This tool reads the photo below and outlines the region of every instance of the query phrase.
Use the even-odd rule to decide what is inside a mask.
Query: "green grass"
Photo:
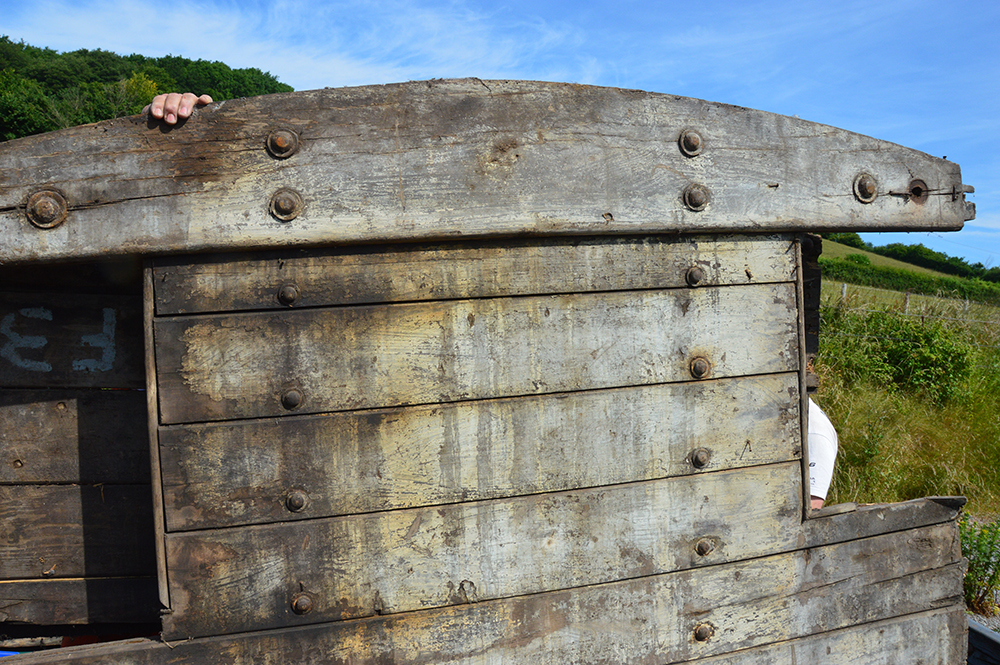
[[[951,277],[943,273],[918,266],[877,254],[824,239],[822,245],[822,256],[829,258],[843,258],[851,254],[860,254],[868,257],[871,264],[877,266],[887,267],[907,270],[912,272],[940,277]]]

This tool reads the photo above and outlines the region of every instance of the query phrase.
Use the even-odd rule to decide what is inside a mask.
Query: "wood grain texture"
[[[259,526],[167,535],[167,547],[172,613],[164,617],[164,635],[169,639],[253,630],[408,611],[588,585],[761,556],[795,547],[801,515],[800,465],[796,462],[702,475],[505,500]],[[313,610],[299,617],[289,608],[294,596],[302,592],[310,594]],[[715,548],[702,557],[694,548],[699,540],[706,540]]]
[[[0,485],[0,580],[152,575],[156,569],[153,551],[151,499],[149,485],[108,485]]]
[[[228,665],[292,662],[308,665],[456,664],[593,665],[696,662],[714,665],[798,665],[823,662],[838,665],[888,665],[893,664],[956,665],[964,660],[965,620],[961,598],[962,565],[955,557],[956,529],[953,523],[925,529],[735,563],[579,589],[397,615],[189,641],[170,645],[149,641],[63,651],[43,661],[40,656],[26,657],[23,662],[136,664],[213,662]],[[695,627],[700,623],[714,623],[716,633],[704,643],[693,639]]]
[[[38,625],[58,625],[148,623],[158,622],[160,606],[157,595],[156,581],[154,577],[117,577],[38,580],[17,580],[0,582],[0,623],[20,623]]]
[[[141,300],[130,296],[0,292],[0,386],[23,388],[76,387],[101,388],[140,388],[144,387]]]
[[[0,390],[0,484],[17,483],[25,484],[74,483],[150,484],[149,453],[145,394],[140,391],[53,390],[49,391],[17,390]]]
[[[953,522],[958,518],[958,508],[949,507],[927,498],[921,498],[899,503],[862,505],[851,511],[838,514],[807,519],[802,524],[802,544],[807,547],[813,547],[844,542],[858,538],[870,537],[885,533],[910,530],[932,525]]]
[[[514,396],[691,380],[691,361],[700,355],[711,362],[710,378],[796,370],[798,361],[795,288],[790,283],[682,290],[624,292],[471,300],[240,314],[156,320],[155,331],[161,424],[289,414],[281,399],[287,390],[297,389],[303,397],[295,412],[307,413]]]
[[[687,272],[694,266],[702,272],[699,286],[793,281],[796,266],[789,236],[699,236],[693,237],[655,236],[645,237],[508,240],[444,245],[409,245],[274,252],[266,254],[170,257],[158,260],[154,269],[157,315],[219,311],[286,308],[581,292],[688,287]],[[291,304],[279,301],[279,290],[294,286],[297,298]]]
[[[975,211],[966,201],[959,166],[914,150],[799,119],[691,99],[636,91],[574,85],[473,79],[320,90],[222,102],[205,108],[174,128],[139,115],[5,143],[0,158],[15,178],[0,186],[0,263],[99,256],[497,235],[753,231],[958,229]],[[68,202],[69,218],[55,229],[38,229],[27,221],[24,210],[30,193],[42,188],[57,189]],[[282,223],[268,213],[271,196],[281,187],[297,190],[305,203],[297,219]],[[273,159],[265,149],[267,135],[274,129],[290,129],[299,135],[301,148],[288,159]],[[712,195],[706,208],[695,213],[684,205],[681,192],[692,183],[707,185]],[[854,198],[853,182],[863,172],[875,177],[878,197],[867,205]],[[703,136],[703,153],[689,158],[678,149],[678,137],[689,128]],[[922,204],[907,194],[912,179],[923,179],[930,193]]]
[[[783,374],[654,386],[316,416],[160,428],[159,437],[167,526],[172,531],[321,517],[496,498],[646,480],[794,460],[801,449],[796,406],[797,374]],[[298,513],[287,509],[285,499],[292,490],[306,493],[309,502]],[[690,458],[696,449],[705,449],[712,455],[706,466],[696,469]]]

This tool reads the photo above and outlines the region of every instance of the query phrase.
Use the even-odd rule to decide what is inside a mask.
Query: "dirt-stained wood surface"
[[[12,624],[31,624],[41,626],[54,626],[92,624],[151,624],[159,621],[156,577],[100,577],[38,580],[0,581],[0,634],[4,622]]]
[[[265,309],[547,294],[793,281],[796,261],[790,236],[767,236],[680,237],[672,236],[514,240],[474,243],[350,248],[262,254],[165,258],[158,261],[154,269],[157,315],[253,309]],[[693,270],[697,270],[697,281],[692,280]]]
[[[758,559],[585,588],[352,621],[181,642],[167,646],[153,642],[67,651],[48,663],[192,663],[209,661],[237,665],[277,661],[310,664],[450,663],[579,664],[702,662],[748,665],[829,662],[881,665],[903,662],[954,665],[961,662],[965,634],[959,589],[963,570],[954,523]],[[707,640],[695,639],[698,626],[707,627]]]
[[[665,385],[314,416],[160,428],[159,437],[167,525],[171,531],[301,519],[496,498],[646,480],[794,460],[799,452],[797,404],[789,400],[799,390],[796,372],[772,375]],[[292,493],[304,494],[306,505],[293,511],[286,505]],[[703,464],[691,458],[699,449],[709,453]]]
[[[161,424],[254,417],[489,398],[691,380],[691,362],[701,356],[709,362],[711,378],[796,370],[798,361],[794,286],[786,283],[734,287],[465,300],[158,319],[155,328]],[[294,389],[299,398],[291,411],[283,400]],[[745,343],[751,333],[755,343]]]
[[[311,91],[221,102],[205,108],[174,128],[138,115],[5,143],[0,158],[17,178],[0,185],[0,263],[135,254],[528,234],[624,234],[670,232],[957,229],[974,216],[957,164],[886,142],[794,118],[669,95],[567,84],[465,79]],[[48,198],[40,228],[30,223],[26,212],[41,190]],[[684,197],[690,185],[707,188],[703,196]],[[859,199],[856,183],[863,175],[872,178]],[[698,133],[697,146],[680,139],[687,130]],[[277,144],[297,148],[283,153]]]

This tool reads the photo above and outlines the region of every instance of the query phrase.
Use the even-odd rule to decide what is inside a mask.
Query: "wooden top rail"
[[[211,104],[174,128],[140,115],[8,142],[0,147],[0,264],[129,255],[488,236],[851,230],[957,230],[975,214],[957,165],[907,148],[800,119],[687,98],[636,91],[565,84],[467,79],[310,91]]]

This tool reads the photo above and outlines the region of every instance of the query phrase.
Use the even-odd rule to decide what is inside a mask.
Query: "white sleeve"
[[[809,397],[808,428],[808,448],[811,495],[825,500],[832,479],[834,464],[838,449],[838,437],[835,429],[826,414]]]

